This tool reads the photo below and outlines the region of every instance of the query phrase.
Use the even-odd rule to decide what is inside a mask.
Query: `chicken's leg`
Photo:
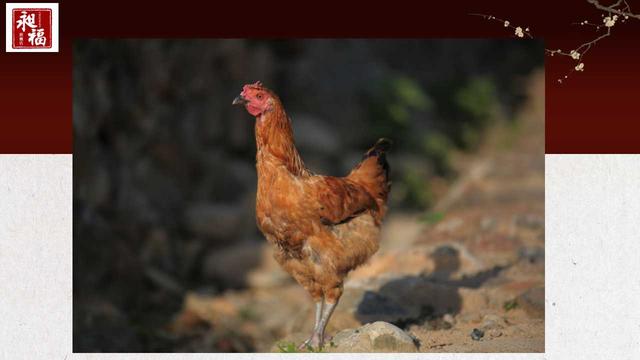
[[[324,342],[324,332],[331,316],[337,304],[337,303],[327,303],[323,313],[322,317],[318,326],[314,331],[313,339],[318,339],[318,342],[314,346],[318,347],[322,347]]]
[[[319,346],[313,343],[317,343],[317,339],[315,339],[315,335],[319,326],[321,322],[323,311],[324,300],[319,300],[321,301],[316,302],[315,320],[314,329],[312,336],[301,344],[297,349],[302,350],[309,346]]]
[[[322,314],[319,321],[315,327],[311,338],[301,345],[305,347],[308,345],[318,349],[322,347],[324,343],[324,333],[327,325],[342,294],[342,285],[340,285],[324,292],[325,296]]]

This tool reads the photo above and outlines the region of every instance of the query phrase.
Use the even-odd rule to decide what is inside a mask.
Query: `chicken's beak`
[[[246,99],[241,95],[239,95],[233,100],[232,105],[243,105],[248,103],[248,100]]]

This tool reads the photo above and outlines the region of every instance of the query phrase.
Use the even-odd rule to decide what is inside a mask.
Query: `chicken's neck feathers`
[[[281,104],[276,104],[273,109],[262,115],[256,118],[255,130],[257,151],[257,162],[261,165],[267,166],[282,165],[292,174],[296,176],[305,176],[310,174],[303,161],[295,145],[291,123]],[[269,156],[273,161],[264,161],[264,156]],[[261,176],[260,171],[260,166],[258,166],[259,171],[258,176]]]

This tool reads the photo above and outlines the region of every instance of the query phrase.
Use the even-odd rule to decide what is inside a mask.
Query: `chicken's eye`
[[[262,94],[258,94],[257,97],[257,99],[261,100],[262,98]]]

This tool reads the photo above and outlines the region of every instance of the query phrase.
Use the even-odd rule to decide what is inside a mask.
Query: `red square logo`
[[[52,9],[42,8],[14,8],[12,11],[12,48],[17,49],[48,49],[52,47]]]

